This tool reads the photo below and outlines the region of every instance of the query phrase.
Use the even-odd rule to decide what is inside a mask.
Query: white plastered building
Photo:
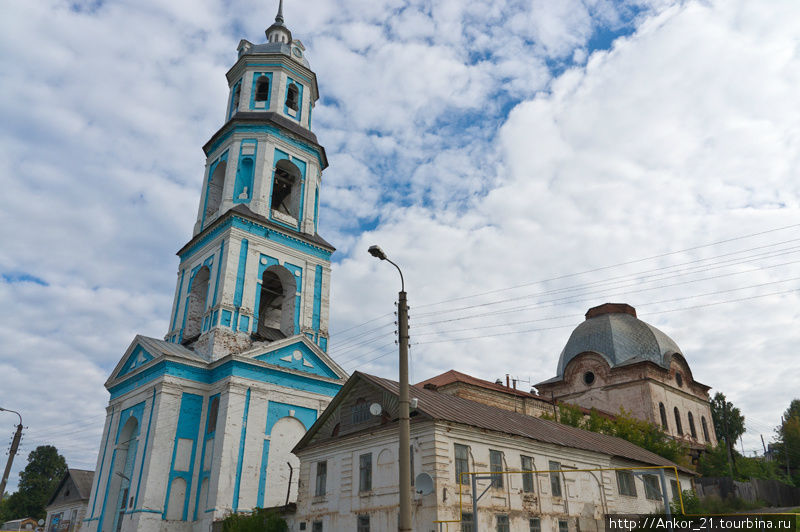
[[[410,399],[417,404],[411,415],[412,479],[426,472],[432,479],[432,490],[426,494],[416,491],[412,496],[412,528],[417,531],[472,530],[469,525],[475,518],[471,506],[471,472],[496,473],[494,480],[478,480],[478,493],[486,492],[477,505],[480,530],[573,532],[604,529],[605,514],[645,514],[664,510],[658,467],[665,467],[665,484],[668,497],[676,496],[678,489],[690,489],[693,472],[622,439],[583,430],[459,397],[417,385],[411,388]],[[356,372],[294,450],[301,462],[298,505],[290,529],[317,532],[352,530],[362,532],[396,530],[399,507],[398,465],[398,387],[396,382]]]
[[[169,329],[163,340],[137,335],[105,384],[111,395],[83,530],[89,532],[179,530],[204,532],[229,513],[285,504],[296,500],[298,460],[290,451],[346,381],[347,374],[327,355],[331,255],[335,249],[317,233],[322,170],[328,165],[325,151],[311,131],[311,113],[318,96],[316,77],[305,57],[303,44],[292,38],[279,9],[275,22],[266,31],[266,43],[239,42],[237,60],[227,74],[230,91],[223,125],[203,147],[207,160],[196,224],[191,239],[177,252],[180,259]]]

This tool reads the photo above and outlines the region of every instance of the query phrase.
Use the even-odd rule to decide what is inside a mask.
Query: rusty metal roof
[[[442,386],[456,382],[460,382],[504,393],[538,400],[550,403],[551,401],[543,397],[520,390],[481,379],[453,370],[449,371],[420,382],[415,385],[421,387],[431,384],[437,387]]]
[[[410,396],[418,400],[417,411],[437,420],[442,420],[527,438],[549,444],[601,453],[651,465],[676,466],[685,473],[696,474],[695,472],[623,439],[580,429],[549,420],[539,418],[502,409],[455,396],[426,389],[419,385],[411,386]],[[359,372],[355,372],[350,379],[364,379],[398,396],[399,390],[397,382]]]

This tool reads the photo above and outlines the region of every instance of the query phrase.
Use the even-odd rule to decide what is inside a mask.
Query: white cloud
[[[338,246],[331,317],[336,331],[389,312],[397,287],[396,272],[366,256],[366,246],[378,242],[403,266],[409,288],[414,341],[434,341],[436,330],[453,337],[555,327],[561,329],[414,346],[414,375],[418,380],[451,367],[493,379],[506,371],[537,380],[553,375],[557,353],[585,309],[599,302],[602,292],[543,310],[511,313],[515,321],[568,316],[524,325],[476,329],[508,321],[509,314],[423,326],[450,308],[508,297],[509,291],[428,308],[422,304],[488,291],[792,223],[797,219],[798,108],[792,91],[798,84],[796,7],[792,4],[629,2],[391,2],[287,2],[285,16],[294,35],[305,43],[323,95],[314,114],[315,129],[331,160],[322,191],[321,234]],[[67,1],[9,3],[0,26],[0,106],[0,242],[0,274],[30,274],[49,284],[0,281],[0,344],[1,406],[22,410],[30,430],[25,446],[51,441],[64,451],[71,466],[92,467],[108,396],[101,385],[136,333],[159,337],[166,330],[175,283],[176,251],[189,237],[196,212],[204,161],[200,147],[221,124],[228,90],[223,75],[234,60],[239,38],[261,42],[275,8],[242,2],[115,2],[75,11]],[[647,320],[669,332],[686,351],[698,379],[725,391],[753,419],[775,424],[799,377],[790,357],[796,338],[796,295],[673,313],[654,313],[695,301],[646,306],[651,301],[787,278],[799,271],[793,266],[627,296]],[[637,24],[637,34],[618,39],[609,52],[586,53],[597,30],[617,31]],[[393,345],[390,338],[369,344],[385,357],[358,367],[390,375]],[[525,295],[620,273],[616,269],[519,289]],[[731,244],[637,266],[662,266],[735,249]],[[343,334],[330,345],[340,361],[360,356]],[[741,247],[789,238],[778,233],[741,243]],[[372,323],[386,326],[368,338],[392,332],[390,316]],[[759,359],[760,374],[740,370],[751,358]],[[548,65],[554,62],[567,69],[555,80]],[[724,297],[757,295],[767,289],[752,289]],[[358,229],[364,222],[374,229],[361,235]]]

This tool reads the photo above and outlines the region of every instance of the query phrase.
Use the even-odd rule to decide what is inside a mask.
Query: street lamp
[[[398,297],[399,368],[399,477],[400,504],[399,521],[399,531],[404,532],[412,530],[411,521],[411,511],[410,444],[409,389],[408,360],[408,309],[403,274],[398,265],[389,259],[382,249],[376,244],[367,249],[372,256],[390,263],[398,270],[401,280],[401,290]]]
[[[23,429],[21,413],[0,407],[0,411],[10,412],[18,415],[19,419],[19,424],[17,425],[15,434],[13,438],[10,450],[9,455],[3,475],[2,480],[0,480],[0,502],[2,501],[6,485],[10,472],[14,457],[17,452]]]

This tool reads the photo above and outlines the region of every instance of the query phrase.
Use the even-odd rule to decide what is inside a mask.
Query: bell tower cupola
[[[280,0],[279,5],[278,12],[275,18],[275,22],[265,31],[268,43],[274,43],[278,42],[288,44],[292,44],[292,37],[291,33],[285,25],[283,15],[283,0]]]
[[[305,48],[284,24],[282,0],[273,24],[266,31],[267,42],[256,44],[244,39],[239,42],[237,59],[226,75],[229,91],[223,124],[204,146],[206,162],[193,238],[178,252],[181,262],[167,341],[183,344],[212,359],[251,348],[255,342],[272,342],[302,334],[323,350],[327,349],[328,298],[330,278],[330,256],[335,249],[317,234],[322,172],[328,165],[325,151],[312,131],[312,110],[319,97],[316,76],[305,56]]]

